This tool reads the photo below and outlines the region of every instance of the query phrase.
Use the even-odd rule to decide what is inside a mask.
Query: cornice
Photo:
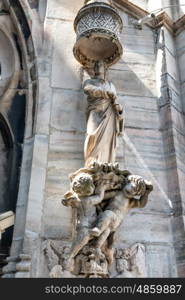
[[[175,22],[174,23],[174,28],[175,26],[174,30],[176,35],[177,35],[183,31],[184,29],[185,31],[185,15],[184,15]]]
[[[138,6],[127,0],[113,0],[113,2],[116,6],[117,5],[125,11],[127,11],[127,13],[134,17],[141,18],[147,15],[148,13],[147,11]]]
[[[184,15],[176,21],[174,23],[173,21],[165,11],[162,11],[156,15],[155,19],[148,21],[145,24],[154,29],[163,26],[169,30],[173,35],[177,35],[182,32],[185,28],[185,15]],[[115,5],[116,6],[124,11],[131,16],[137,19],[143,18],[149,14],[149,12],[140,7],[128,0],[113,0],[113,1]]]

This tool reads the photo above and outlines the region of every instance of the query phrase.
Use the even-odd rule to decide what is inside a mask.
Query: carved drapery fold
[[[107,80],[95,78],[96,79],[90,79],[85,81],[84,86],[84,91],[87,96],[88,105],[87,114],[87,134],[85,142],[84,151],[85,165],[88,166],[95,162],[101,163],[105,162],[108,163],[112,163],[115,161],[116,151],[116,141],[117,137],[122,131],[122,122],[123,124],[122,110],[121,106],[115,101],[117,97],[115,88],[112,83],[107,81]]]
[[[2,16],[4,15],[0,16],[0,31],[6,38],[9,45],[9,49],[11,49],[12,54],[9,58],[12,62],[13,63],[9,62],[9,64],[10,68],[8,77],[7,77],[3,75],[4,71],[4,67],[2,64],[1,69],[1,76],[0,89],[1,87],[0,94],[0,110],[1,112],[6,114],[10,106],[10,102],[14,96],[17,90],[18,85],[20,78],[20,61],[18,52],[13,34],[13,30],[11,21],[9,16],[8,15]],[[5,62],[7,60],[6,56],[5,58]]]

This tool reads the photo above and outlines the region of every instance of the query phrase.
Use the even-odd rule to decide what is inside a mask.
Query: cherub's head
[[[72,182],[72,188],[75,193],[79,196],[89,196],[93,194],[95,190],[95,185],[94,185],[92,176],[86,173],[81,173],[74,178]]]
[[[146,184],[143,178],[137,175],[129,175],[126,179],[126,183],[124,187],[124,193],[127,198],[133,198],[135,196],[140,196],[144,195],[144,194],[146,190]]]
[[[70,252],[71,248],[68,246],[64,246],[63,249],[63,254],[70,254]]]

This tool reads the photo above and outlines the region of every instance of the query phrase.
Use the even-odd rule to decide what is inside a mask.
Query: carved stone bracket
[[[125,170],[120,170],[118,164],[102,164],[94,163],[90,168],[82,168],[70,176],[71,184],[71,188],[64,196],[62,201],[63,205],[73,208],[76,212],[76,235],[74,239],[70,250],[67,256],[68,263],[65,267],[74,274],[86,277],[109,277],[109,269],[114,259],[114,237],[117,230],[121,224],[129,210],[133,208],[141,208],[145,206],[148,200],[148,197],[153,188],[151,183],[137,175],[131,175],[129,171]]]
[[[70,266],[69,263],[69,256],[71,248],[71,245],[58,241],[47,240],[43,246],[43,251],[46,258],[49,272],[49,278],[68,278],[79,277],[83,278],[86,277],[90,278],[97,277],[108,277],[108,264],[104,254],[97,255],[96,249],[88,245],[83,248],[75,258],[74,260],[70,260]]]

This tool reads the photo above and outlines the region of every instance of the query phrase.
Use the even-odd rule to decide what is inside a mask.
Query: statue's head
[[[86,173],[81,173],[75,177],[72,182],[72,188],[75,193],[79,196],[89,196],[93,194],[95,190],[95,185],[94,185],[92,176]]]
[[[94,68],[94,77],[97,78],[101,79],[105,79],[105,75],[106,71],[104,62],[102,61],[97,61],[96,63],[95,61]]]
[[[146,184],[143,178],[137,175],[129,175],[126,179],[126,183],[124,187],[124,194],[129,198],[133,198],[135,196],[140,196],[144,195],[144,194],[146,190]]]

